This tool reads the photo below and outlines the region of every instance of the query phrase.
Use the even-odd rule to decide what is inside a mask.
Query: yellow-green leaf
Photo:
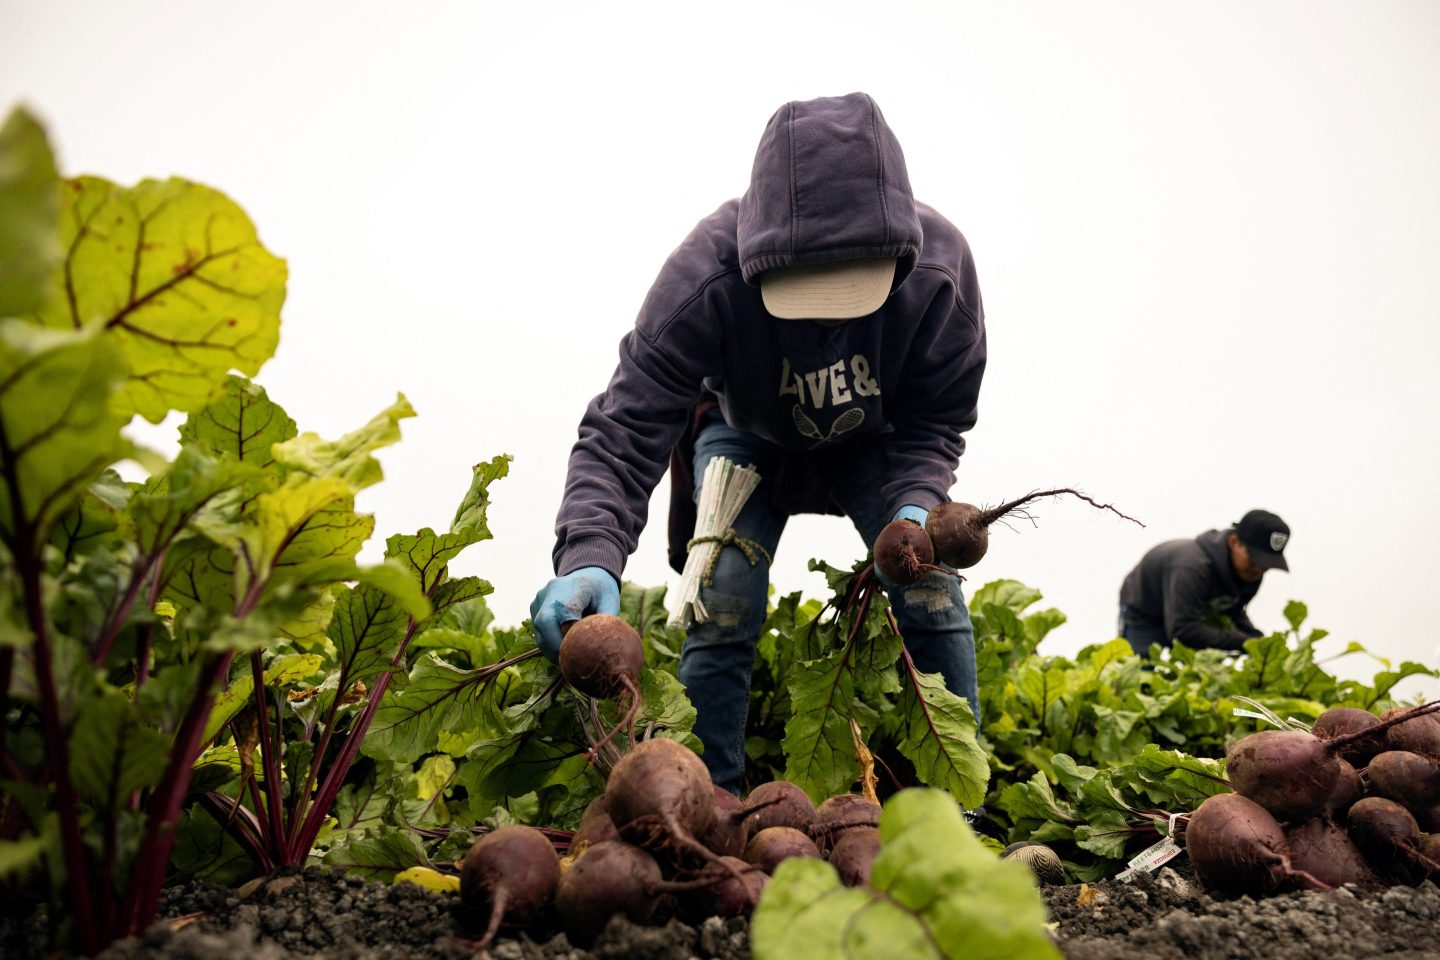
[[[38,121],[23,109],[14,110],[0,129],[0,317],[17,316],[39,310],[51,292],[51,279],[62,253],[58,228],[60,181],[45,133]]]
[[[259,244],[254,226],[241,208],[219,191],[181,179],[147,180],[127,189],[98,178],[83,177],[68,181],[62,193],[61,242],[67,251],[54,294],[36,317],[44,325],[59,328],[101,327],[130,367],[130,375],[117,405],[157,423],[172,409],[192,413],[219,395],[232,368],[253,376],[275,351],[286,282],[286,265]]]

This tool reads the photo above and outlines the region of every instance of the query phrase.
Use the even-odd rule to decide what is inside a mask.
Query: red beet
[[[838,872],[843,883],[847,886],[858,886],[868,882],[873,864],[880,850],[878,828],[856,827],[845,831],[838,837],[830,851],[828,859]]]
[[[997,521],[1028,503],[1041,498],[1062,494],[1071,494],[1101,509],[1109,510],[1126,519],[1139,523],[1109,505],[1099,503],[1071,488],[1059,488],[1033,493],[990,509],[983,510],[969,503],[942,503],[930,509],[926,519],[925,528],[933,543],[935,556],[943,563],[961,569],[972,567],[983,558],[988,549],[988,528]]]
[[[1285,830],[1289,858],[1293,868],[1307,872],[1324,883],[1334,887],[1352,883],[1368,888],[1380,885],[1380,881],[1361,852],[1352,841],[1344,828],[1323,817],[1316,817]]]
[[[559,860],[549,840],[537,830],[527,826],[509,825],[480,837],[470,848],[463,861],[461,872],[461,909],[475,922],[484,921],[487,925],[479,942],[482,948],[490,943],[500,927],[523,927],[538,920],[551,905],[560,876]]]
[[[1321,713],[1311,729],[1311,733],[1323,740],[1333,740],[1340,737],[1359,734],[1378,725],[1381,720],[1369,711],[1350,707],[1333,707]],[[1337,751],[1339,756],[1356,767],[1363,767],[1375,753],[1383,748],[1383,736],[1378,732],[1369,737],[1357,736]]]
[[[818,847],[806,833],[791,827],[770,827],[762,830],[750,838],[744,849],[743,858],[746,862],[758,867],[767,874],[773,874],[778,864],[793,857],[807,857],[818,858],[820,854]]]
[[[644,666],[644,646],[639,634],[621,618],[603,614],[593,614],[573,623],[564,635],[559,656],[559,667],[567,683],[584,694],[600,699],[611,699],[628,690],[633,693],[638,689],[638,678]]]
[[[914,584],[922,579],[933,565],[935,553],[930,538],[918,523],[904,518],[893,521],[885,526],[877,537],[874,546],[875,569],[886,582],[904,585]]]
[[[858,827],[877,827],[882,810],[880,805],[861,795],[846,793],[827,798],[817,809],[815,819],[810,831],[823,851],[828,851],[845,831]]]
[[[1440,765],[1427,757],[1404,750],[1391,750],[1377,754],[1366,767],[1366,776],[1374,793],[1396,801],[1410,810],[1425,810],[1440,802]]]
[[[1350,806],[1365,795],[1364,783],[1358,771],[1347,761],[1339,759],[1339,773],[1335,787],[1326,803],[1323,814],[1334,822],[1342,822]]]
[[[693,923],[712,916],[724,918],[748,915],[757,903],[770,877],[763,871],[737,858],[725,857],[706,866],[695,880],[681,883],[663,884],[657,889],[672,889],[677,891],[677,899],[683,915]]]
[[[656,888],[662,881],[660,868],[650,855],[634,846],[616,841],[596,843],[575,861],[560,880],[555,899],[558,916],[572,945],[587,949],[614,915],[623,914],[636,924],[645,925],[653,919],[657,907]]]
[[[748,815],[745,823],[748,834],[752,836],[767,827],[786,826],[808,831],[814,821],[816,813],[815,806],[803,789],[788,781],[780,780],[762,783],[751,792],[747,800],[747,807],[757,807],[762,804],[767,804]]]
[[[1278,822],[1265,808],[1237,793],[1210,796],[1190,815],[1185,832],[1185,846],[1200,879],[1207,888],[1254,895],[1272,893],[1292,882],[1318,889],[1329,889],[1324,883],[1304,872],[1293,869],[1288,859],[1285,835]]]
[[[1347,818],[1350,836],[1372,865],[1382,874],[1407,883],[1417,883],[1429,872],[1418,857],[1421,833],[1413,815],[1400,804],[1385,797],[1366,797],[1352,805]]]
[[[1435,715],[1427,715],[1406,720],[1390,728],[1385,734],[1386,745],[1391,750],[1406,751],[1433,759],[1440,759],[1440,718]],[[1386,713],[1387,717],[1395,711],[1391,711]]]
[[[609,815],[623,839],[640,846],[658,857],[666,858],[685,852],[704,860],[713,860],[716,856],[694,839],[709,828],[714,818],[714,793],[707,769],[696,753],[674,740],[657,738],[641,741],[617,762],[609,777],[604,794]]]
[[[718,786],[712,786],[715,814],[710,826],[697,837],[702,844],[718,855],[739,857],[744,849],[746,841],[746,812],[738,799],[728,791]]]

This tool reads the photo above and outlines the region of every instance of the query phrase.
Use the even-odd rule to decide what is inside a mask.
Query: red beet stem
[[[1143,523],[1121,512],[1112,505],[1100,503],[1079,491],[1072,488],[1057,488],[1044,491],[1034,492],[1025,496],[982,511],[978,515],[976,522],[981,527],[988,527],[1018,507],[1037,499],[1064,494],[1070,494],[1086,502],[1099,509],[1107,510],[1142,527]]]

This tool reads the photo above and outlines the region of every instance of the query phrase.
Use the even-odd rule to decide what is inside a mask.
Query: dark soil
[[[1138,960],[1264,958],[1268,960],[1338,960],[1379,957],[1415,960],[1440,957],[1435,938],[1440,928],[1440,889],[1431,883],[1370,892],[1346,888],[1330,893],[1290,893],[1262,900],[1212,897],[1200,891],[1183,859],[1154,876],[1144,875],[1128,885],[1115,881],[1044,888],[1058,946],[1069,960]],[[170,889],[162,902],[162,919],[145,937],[120,943],[102,955],[105,960],[270,960],[312,958],[331,960],[385,960],[474,957],[474,948],[456,940],[477,934],[459,920],[457,895],[436,895],[409,884],[385,885],[311,868],[237,890],[191,885]],[[618,918],[589,951],[574,949],[555,928],[498,940],[491,952],[497,960],[621,960],[742,960],[750,955],[746,922],[711,920],[695,928],[673,920],[664,927],[638,928]],[[13,929],[0,931],[0,955],[17,958],[42,955],[32,946],[28,954]]]

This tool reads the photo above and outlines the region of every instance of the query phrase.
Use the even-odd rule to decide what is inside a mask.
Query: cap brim
[[[1288,564],[1283,554],[1259,550],[1252,547],[1249,551],[1250,561],[1257,567],[1263,570],[1276,569],[1287,572],[1289,571]]]
[[[760,278],[761,293],[766,310],[775,317],[785,319],[852,319],[872,314],[881,307],[891,292],[896,266],[895,258],[877,258],[781,268],[765,272]]]

